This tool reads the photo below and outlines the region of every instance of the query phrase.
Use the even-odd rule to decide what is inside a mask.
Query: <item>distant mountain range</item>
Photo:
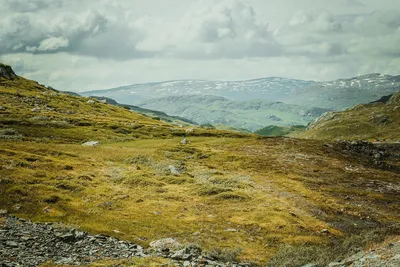
[[[80,95],[89,96],[100,96],[112,98],[121,103],[157,110],[176,116],[185,117],[198,123],[222,123],[231,126],[253,130],[257,127],[262,128],[268,125],[288,126],[295,125],[305,125],[319,115],[319,111],[334,110],[343,110],[358,104],[367,103],[396,92],[400,89],[400,76],[395,76],[379,74],[369,74],[357,77],[324,82],[308,81],[275,77],[244,81],[218,81],[184,80],[130,85],[111,89],[84,92]],[[311,110],[311,116],[304,116],[303,111],[307,113]]]
[[[209,95],[200,96],[198,95],[192,95],[188,96],[173,96],[153,99],[142,102],[139,106],[149,109],[160,109],[171,115],[184,117],[199,124],[205,124],[210,123],[214,125],[222,124],[245,129],[250,131],[254,131],[269,125],[289,126],[301,124],[305,125],[317,118],[329,110],[320,108],[307,107],[279,102],[271,102],[264,100],[258,100],[236,101],[221,97]]]
[[[218,81],[184,80],[130,85],[111,89],[85,92],[80,94],[87,96],[91,95],[106,96],[114,99],[121,103],[128,104],[139,104],[143,101],[157,97],[177,96],[188,95],[212,95],[219,96],[238,101],[260,99],[267,100],[273,102],[279,101],[284,103],[319,107],[338,110],[350,107],[360,103],[368,103],[377,99],[385,95],[392,94],[400,89],[400,76],[394,76],[379,74],[370,74],[362,76],[325,82],[307,81],[274,77],[245,81]]]

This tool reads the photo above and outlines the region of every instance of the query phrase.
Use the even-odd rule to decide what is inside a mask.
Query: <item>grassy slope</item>
[[[324,142],[281,138],[260,138],[215,130],[197,129],[188,137],[191,143],[185,146],[178,144],[185,130],[147,118],[117,107],[100,103],[88,104],[86,99],[51,92],[31,81],[20,78],[14,81],[0,80],[1,104],[1,120],[2,126],[0,158],[0,208],[6,208],[16,215],[38,221],[58,221],[81,227],[94,233],[105,233],[145,245],[153,240],[165,237],[176,237],[183,243],[197,243],[205,248],[242,249],[241,259],[262,263],[271,258],[283,244],[296,244],[302,247],[318,244],[326,261],[349,252],[347,247],[337,251],[328,246],[368,229],[383,228],[400,221],[400,201],[398,193],[384,186],[376,191],[375,184],[399,184],[399,174],[375,168],[368,162],[349,155],[344,155],[336,149],[324,146]],[[312,261],[317,255],[304,259],[298,258],[297,249],[287,251],[286,247],[280,251],[294,263]],[[96,147],[81,147],[81,143],[88,140],[101,140],[103,145]],[[186,170],[182,175],[173,175],[168,171],[169,165]],[[32,100],[42,108],[39,112],[32,112]],[[65,110],[76,110],[75,114],[61,113]],[[330,234],[320,234],[321,229],[329,229]],[[276,266],[282,266],[282,260],[275,258]],[[54,112],[44,107],[56,107]],[[368,183],[373,178],[374,184]]]
[[[303,132],[306,128],[306,126],[298,125],[300,126],[286,126],[288,127],[280,126],[270,125],[256,131],[253,133],[263,136],[288,136],[293,134],[297,134]]]
[[[327,114],[311,125],[307,131],[298,135],[300,137],[326,139],[373,140],[377,139],[391,141],[400,141],[400,134],[399,130],[400,120],[400,92],[398,92],[386,103],[374,103],[363,105],[359,105],[351,109],[346,110],[342,112],[336,112]]]
[[[193,126],[197,125],[196,123],[187,119],[176,116],[170,116],[166,113],[154,110],[146,109],[131,105],[121,104],[110,98],[93,96],[89,96],[91,97],[100,100],[104,101],[104,100],[108,103],[113,105],[122,107],[124,108],[149,117],[163,121],[167,123],[168,123],[181,126]],[[68,92],[70,94],[79,96],[79,94]]]

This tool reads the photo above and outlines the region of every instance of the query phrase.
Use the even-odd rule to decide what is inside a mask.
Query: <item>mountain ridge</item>
[[[95,99],[70,95],[21,77],[12,80],[0,77],[0,171],[0,238],[5,246],[0,251],[0,262],[13,265],[27,265],[26,258],[34,265],[54,266],[56,262],[113,266],[153,266],[157,261],[161,264],[196,265],[197,259],[204,265],[214,266],[216,262],[238,262],[241,267],[246,261],[255,266],[302,266],[310,263],[321,266],[344,259],[374,242],[382,242],[387,236],[400,235],[399,222],[400,218],[399,183],[400,179],[399,144],[380,144],[364,142],[341,142],[246,135],[209,128],[186,128],[177,127]],[[120,253],[115,257],[101,248],[94,258],[85,256],[85,240],[94,243],[102,246],[113,243],[123,250],[129,249],[129,255]],[[131,243],[138,251],[150,247],[158,257],[144,257],[143,253],[132,259]],[[29,233],[39,229],[31,223],[41,223],[46,233],[37,239]],[[165,243],[176,245],[178,248],[165,249]],[[89,249],[92,256],[96,248],[92,245]],[[399,99],[395,96],[390,102],[398,103]],[[15,216],[22,219],[13,224]]]
[[[338,110],[344,109],[362,103],[368,103],[378,98],[396,91],[396,88],[400,88],[400,76],[395,76],[375,73],[359,76],[339,79],[332,81],[317,81],[293,79],[277,77],[272,77],[262,78],[240,81],[218,81],[196,80],[173,80],[169,81],[135,84],[115,88],[90,91],[80,93],[83,95],[88,95],[93,94],[111,97],[122,103],[129,104],[138,104],[142,101],[153,98],[156,91],[158,97],[182,95],[194,95],[192,94],[205,95],[210,94],[224,97],[234,100],[243,100],[262,99],[272,101],[278,101],[290,104],[295,104],[328,108]]]
[[[332,112],[324,113],[321,117],[310,123],[306,131],[297,135],[299,137],[318,139],[370,140],[368,141],[379,140],[385,140],[393,142],[400,142],[400,134],[398,130],[400,123],[400,90],[392,95],[383,97],[368,104],[361,104],[343,111]]]
[[[156,98],[145,101],[137,106],[152,109],[157,109],[175,116],[179,115],[200,124],[222,124],[254,131],[272,124],[283,126],[289,126],[299,124],[307,124],[324,113],[331,110],[314,107],[306,107],[278,102],[272,102],[264,100],[258,100],[236,101],[220,96],[206,95],[186,95],[182,96],[169,96],[161,98]]]

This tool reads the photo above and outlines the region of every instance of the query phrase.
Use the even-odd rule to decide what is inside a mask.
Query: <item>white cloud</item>
[[[241,79],[271,76],[281,76],[308,79],[325,80],[374,72],[399,74],[400,20],[400,8],[397,0],[352,0],[330,1],[308,0],[157,0],[98,0],[0,0],[0,60],[13,65],[19,73],[61,89],[78,90],[105,88],[129,83],[188,78],[211,79]]]
[[[45,52],[56,51],[63,48],[67,48],[69,45],[69,40],[65,38],[61,37],[50,37],[41,41],[38,47],[26,47],[27,52],[34,52],[38,51],[41,52]]]
[[[285,48],[284,53],[288,54],[308,56],[314,58],[338,56],[348,54],[348,56],[358,56],[364,58],[365,61],[376,59],[370,56],[381,56],[383,60],[386,56],[396,57],[400,56],[398,48],[400,45],[400,10],[394,11],[377,11],[372,13],[355,15],[334,15],[329,12],[300,12],[295,15],[290,22],[275,33],[275,37]]]

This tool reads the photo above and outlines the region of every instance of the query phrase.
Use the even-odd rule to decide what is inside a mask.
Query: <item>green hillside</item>
[[[254,131],[269,125],[285,126],[300,125],[306,125],[313,120],[329,110],[325,109],[286,104],[279,102],[271,102],[263,100],[234,101],[226,98],[208,95],[204,96],[194,95],[189,96],[173,96],[148,100],[138,105],[141,107],[162,111],[172,115],[182,116],[200,124],[210,123],[214,125],[219,124],[229,125],[230,127],[245,129],[249,131]]]
[[[361,144],[362,148],[383,150],[385,154],[377,164],[373,153],[361,153],[349,143],[274,137],[270,138],[208,128],[183,128],[144,116],[120,107],[100,102],[96,99],[74,96],[49,89],[33,81],[3,73],[0,77],[0,210],[7,210],[12,215],[37,222],[55,222],[81,229],[93,234],[102,234],[133,242],[147,248],[151,242],[164,238],[175,238],[184,248],[196,246],[201,249],[205,260],[252,262],[255,266],[300,266],[309,263],[325,266],[330,262],[342,259],[376,242],[381,242],[388,236],[400,234],[400,196],[398,190],[400,183],[399,149],[393,145],[378,147],[374,144]],[[138,260],[137,266],[157,266],[169,263],[158,254],[154,257],[122,260],[103,259],[92,266],[131,266]],[[7,231],[2,211],[0,215],[0,231]],[[398,105],[397,94],[388,105]],[[57,266],[50,261],[42,266]],[[15,243],[8,243],[7,248],[11,250]],[[87,141],[100,142],[91,146]]]
[[[287,136],[291,134],[297,134],[306,130],[306,126],[298,125],[300,126],[294,126],[284,127],[272,125],[270,125],[256,131],[253,133],[263,136]]]
[[[375,140],[395,142],[400,141],[400,92],[398,92],[389,98],[384,98],[380,101],[374,103],[363,105],[358,105],[353,108],[340,112],[333,112],[327,113],[309,125],[307,131],[298,135],[300,137],[319,139],[325,139],[364,140],[374,141]]]

